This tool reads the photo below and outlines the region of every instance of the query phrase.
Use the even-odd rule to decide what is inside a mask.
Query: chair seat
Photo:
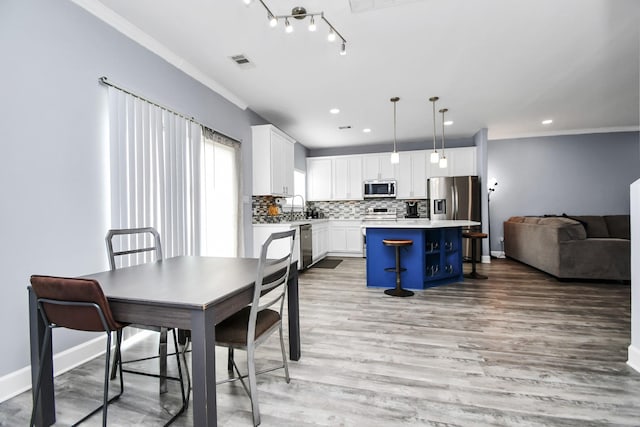
[[[413,240],[401,239],[383,239],[383,244],[387,246],[409,246],[413,244]]]
[[[228,344],[246,346],[247,340],[247,331],[251,307],[245,307],[216,326],[216,343],[221,345]],[[280,316],[278,312],[268,309],[258,312],[257,317],[255,331],[255,340],[280,321]]]
[[[486,233],[469,231],[468,232],[464,232],[462,233],[462,237],[466,238],[475,239],[487,238],[488,236]]]

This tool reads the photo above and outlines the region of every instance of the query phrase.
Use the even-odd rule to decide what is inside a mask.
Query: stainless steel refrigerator
[[[459,176],[457,177],[436,177],[427,179],[429,216],[431,220],[468,220],[481,222],[481,204],[479,180],[477,176]],[[463,239],[463,255],[465,260],[471,260],[471,239]],[[478,239],[477,256],[476,262],[481,261],[481,243]],[[480,226],[468,228],[475,231],[481,230]]]

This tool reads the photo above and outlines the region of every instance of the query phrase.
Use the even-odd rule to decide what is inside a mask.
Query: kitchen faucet
[[[302,195],[297,194],[292,196],[291,201],[290,221],[293,221],[294,219],[294,201],[296,197],[299,197],[301,199],[302,203],[302,211],[304,212],[305,207],[305,203],[304,199]]]

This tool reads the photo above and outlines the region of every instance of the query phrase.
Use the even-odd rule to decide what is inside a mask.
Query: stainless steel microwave
[[[380,197],[395,198],[396,196],[396,180],[365,180],[363,184],[363,194],[364,198],[382,198]]]

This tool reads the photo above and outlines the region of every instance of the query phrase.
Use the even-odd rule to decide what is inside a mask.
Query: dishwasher
[[[311,224],[304,224],[300,226],[300,258],[301,266],[302,270],[307,269],[312,263],[312,228]]]

